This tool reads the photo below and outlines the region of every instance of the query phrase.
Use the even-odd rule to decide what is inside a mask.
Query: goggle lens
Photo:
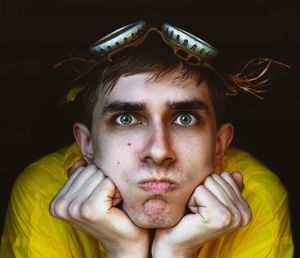
[[[155,31],[159,33],[165,43],[173,49],[176,56],[188,63],[194,66],[198,66],[202,64],[202,60],[210,60],[217,56],[217,50],[204,41],[185,31],[165,23],[162,27],[162,32],[155,27],[147,28],[145,22],[141,21],[134,24],[130,24],[115,31],[104,37],[91,46],[90,50],[92,54],[97,54],[110,61],[115,62],[126,55],[135,47],[141,44],[151,31]]]

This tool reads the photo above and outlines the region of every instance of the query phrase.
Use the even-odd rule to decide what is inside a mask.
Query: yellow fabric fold
[[[67,223],[53,217],[48,213],[49,205],[51,201],[67,179],[66,172],[80,157],[80,150],[76,143],[69,147],[49,155],[28,166],[15,182],[6,216],[5,225],[1,241],[0,258],[35,258],[39,257],[48,258],[92,258],[105,257],[105,247],[98,241],[79,230],[75,229]],[[289,258],[293,257],[293,245],[290,222],[287,193],[277,176],[275,175],[262,164],[247,153],[236,149],[229,149],[217,171],[240,171],[244,178],[245,187],[242,194],[251,207],[253,218],[249,225],[208,243],[201,247],[198,258],[229,258],[272,257]]]

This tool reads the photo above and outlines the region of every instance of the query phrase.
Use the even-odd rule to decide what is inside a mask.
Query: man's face
[[[162,228],[174,226],[184,215],[187,203],[194,189],[214,170],[216,151],[217,135],[214,110],[206,82],[197,85],[196,79],[189,79],[182,81],[174,80],[175,76],[180,76],[180,72],[174,72],[158,81],[146,81],[150,74],[141,74],[121,77],[110,94],[104,97],[100,96],[95,106],[93,117],[93,123],[91,135],[93,151],[93,161],[115,184],[123,199],[122,208],[136,225],[146,228]]]

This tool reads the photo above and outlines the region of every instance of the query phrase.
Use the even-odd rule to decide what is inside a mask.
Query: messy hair
[[[148,81],[158,81],[168,74],[177,71],[179,76],[173,78],[174,83],[191,79],[196,80],[199,86],[203,80],[207,82],[210,96],[215,110],[217,127],[220,127],[227,120],[228,102],[227,95],[235,95],[240,92],[246,92],[254,95],[260,98],[260,94],[269,83],[270,79],[267,72],[272,64],[284,65],[273,60],[265,58],[261,59],[254,59],[244,64],[236,74],[222,74],[220,70],[212,64],[197,66],[192,66],[177,58],[173,53],[172,49],[164,44],[161,39],[153,35],[147,38],[142,44],[116,62],[107,62],[99,61],[98,57],[84,58],[70,58],[65,60],[80,66],[79,75],[71,83],[73,89],[80,89],[76,99],[77,104],[79,107],[78,120],[83,123],[91,130],[92,122],[93,109],[97,101],[100,91],[105,94],[109,94],[114,87],[121,76],[126,76],[144,73],[149,73]],[[66,62],[64,61],[57,66]]]

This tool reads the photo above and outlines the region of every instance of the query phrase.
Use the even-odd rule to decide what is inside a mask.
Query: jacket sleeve
[[[202,247],[199,254],[198,258],[207,257],[211,257],[226,258],[230,257],[237,258],[292,258],[294,249],[290,221],[290,217],[288,203],[288,195],[284,187],[277,176],[260,164],[256,165],[252,160],[250,166],[247,155],[247,164],[239,167],[234,167],[234,171],[247,171],[247,167],[251,167],[251,172],[243,174],[245,187],[242,194],[252,210],[252,221],[246,226],[208,243]]]
[[[245,194],[248,202],[252,211],[252,220],[250,224],[238,231],[231,234],[227,241],[231,242],[230,250],[227,251],[233,255],[229,257],[242,258],[254,257],[261,258],[265,257],[272,258],[293,258],[293,244],[288,203],[288,195],[278,178],[272,175],[268,175],[260,178],[256,184],[250,185],[250,189],[246,189]]]
[[[28,180],[24,180],[25,176],[22,176],[17,179],[13,187],[6,215],[4,230],[2,235],[0,257],[7,258],[13,257],[18,258],[29,258],[41,257],[46,258],[55,257],[59,257],[53,244],[50,230],[51,228],[47,222],[49,217],[48,206],[48,201],[34,184]],[[28,169],[27,174],[34,170],[40,169],[36,166]]]
[[[280,198],[276,204],[270,201],[271,195],[272,193],[268,192],[264,189],[257,190],[255,194],[261,197],[260,201],[256,201],[256,202],[252,209],[253,215],[252,221],[249,226],[242,229],[241,234],[237,239],[241,240],[239,244],[237,242],[233,257],[241,257],[245,258],[250,257],[258,257],[256,258],[264,257],[273,258],[277,257],[284,258],[292,258],[294,249],[290,224],[290,216],[288,206],[288,202],[287,193],[280,189],[275,189],[276,193],[273,192],[273,195],[277,195],[278,191],[282,192],[281,199]]]

